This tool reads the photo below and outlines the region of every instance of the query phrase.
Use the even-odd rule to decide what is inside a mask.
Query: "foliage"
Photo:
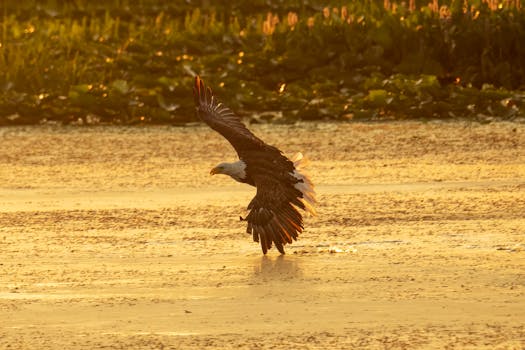
[[[439,7],[436,1],[416,9],[413,0],[407,5],[367,0],[360,2],[331,1],[338,6],[323,7],[316,1],[307,2],[253,1],[249,3],[221,1],[199,6],[177,1],[133,1],[119,0],[100,2],[81,0],[69,2],[47,0],[12,2],[0,5],[0,72],[0,124],[36,123],[46,121],[85,123],[113,122],[128,123],[182,123],[195,119],[191,91],[193,75],[200,74],[216,89],[221,98],[242,114],[250,114],[255,119],[267,120],[443,118],[470,117],[485,120],[492,118],[514,119],[525,115],[525,13],[517,1],[513,6],[475,0],[467,7],[459,0]]]

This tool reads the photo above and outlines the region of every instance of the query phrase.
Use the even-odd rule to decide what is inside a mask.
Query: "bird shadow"
[[[280,280],[284,281],[302,277],[302,271],[300,267],[300,263],[298,258],[293,256],[281,255],[274,257],[269,257],[265,255],[254,260],[254,272],[253,277],[257,280],[270,278],[273,280]]]

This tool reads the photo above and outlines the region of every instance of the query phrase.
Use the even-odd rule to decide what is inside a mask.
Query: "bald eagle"
[[[281,254],[285,254],[283,246],[297,239],[298,235],[303,231],[303,218],[298,209],[304,210],[315,216],[314,204],[316,203],[314,187],[308,176],[299,170],[305,165],[305,160],[300,152],[290,159],[286,158],[279,149],[264,142],[253,134],[230,109],[218,101],[210,88],[205,86],[201,78],[196,76],[193,93],[198,117],[228,140],[239,156],[239,160],[232,163],[222,163],[213,168],[209,174],[223,174],[231,176],[234,180],[256,187],[256,194],[248,206],[249,214],[245,217],[240,219],[247,222],[247,233],[252,235],[255,242],[260,242],[261,247],[264,254],[274,245]]]

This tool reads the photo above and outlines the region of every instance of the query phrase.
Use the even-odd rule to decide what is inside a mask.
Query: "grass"
[[[418,8],[412,0],[405,7],[386,0],[381,4],[370,0],[324,7],[314,1],[307,7],[302,1],[286,6],[257,0],[249,7],[240,2],[198,8],[182,3],[157,0],[135,2],[118,0],[101,3],[79,0],[72,2],[46,1],[24,1],[0,5],[2,20],[0,27],[0,125],[52,122],[70,123],[182,123],[195,120],[191,90],[193,75],[201,74],[224,101],[241,114],[263,121],[386,119],[424,118],[470,118],[484,121],[523,118],[525,114],[525,15],[520,2],[475,1],[465,7],[463,1],[454,0],[447,6],[434,2]]]

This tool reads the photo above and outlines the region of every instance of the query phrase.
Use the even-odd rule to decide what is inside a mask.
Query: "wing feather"
[[[218,101],[210,88],[205,86],[201,78],[196,76],[193,91],[196,110],[199,118],[224,137],[230,142],[240,156],[244,150],[249,149],[260,148],[264,146],[264,142],[255,136],[230,109]]]
[[[248,227],[252,228],[251,232],[255,241],[259,241],[263,252],[265,255],[273,242],[280,253],[284,254],[284,245],[288,244],[297,239],[298,235],[303,231],[303,218],[301,214],[294,205],[298,195],[295,191],[288,190],[293,187],[293,183],[280,182],[278,176],[268,177],[265,173],[264,175],[256,174],[254,180],[258,191],[249,206],[250,212],[246,218],[248,222]]]

